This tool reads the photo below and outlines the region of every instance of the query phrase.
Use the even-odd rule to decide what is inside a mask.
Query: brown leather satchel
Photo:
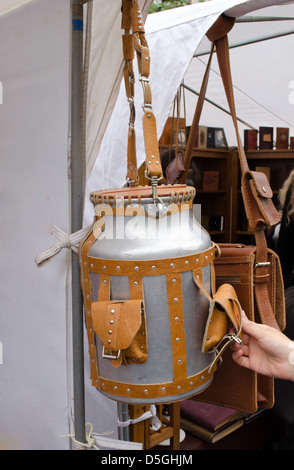
[[[200,116],[205,96],[209,74],[209,70],[214,47],[216,50],[219,66],[237,137],[239,158],[241,169],[241,188],[245,209],[249,224],[254,233],[256,246],[248,246],[237,244],[220,244],[220,257],[215,260],[216,288],[227,282],[234,287],[241,305],[250,320],[262,323],[284,330],[285,324],[284,286],[279,258],[274,252],[268,249],[266,237],[266,229],[275,225],[280,222],[280,215],[272,202],[272,191],[266,177],[263,173],[249,170],[247,159],[239,136],[230,68],[228,38],[227,34],[234,24],[234,19],[221,17],[206,35],[212,42],[212,48],[196,108],[185,155],[185,169],[189,168],[192,150],[192,143],[197,135]],[[217,371],[213,382],[209,388],[195,398],[200,400],[234,408],[251,413],[255,412],[259,407],[270,408],[274,405],[274,382],[273,378],[262,376],[239,366],[233,361],[230,350],[226,350],[223,356],[223,364]]]

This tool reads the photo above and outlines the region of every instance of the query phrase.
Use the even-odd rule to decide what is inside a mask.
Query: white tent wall
[[[67,232],[69,227],[67,157],[68,153],[70,12],[69,1],[54,0],[49,2],[36,1],[23,6],[0,17],[0,79],[3,85],[3,102],[0,106],[1,186],[1,314],[0,340],[3,346],[3,362],[0,366],[0,448],[17,449],[59,449],[68,447],[68,439],[60,439],[60,435],[68,433],[68,419],[66,327],[66,308],[65,283],[67,266],[64,254],[40,273],[34,262],[35,255],[47,246],[52,245],[51,226],[53,222]]]

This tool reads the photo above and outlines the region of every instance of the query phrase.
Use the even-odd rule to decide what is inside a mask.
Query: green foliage
[[[189,0],[154,0],[150,8],[149,13],[153,13],[156,12],[170,9],[175,8],[189,4]]]

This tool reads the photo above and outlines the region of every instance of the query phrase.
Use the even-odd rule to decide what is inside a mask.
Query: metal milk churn
[[[123,47],[125,63],[124,75],[130,112],[127,153],[127,187],[97,191],[89,195],[95,211],[93,225],[79,246],[79,257],[90,358],[92,384],[104,395],[119,402],[150,404],[168,403],[181,400],[201,392],[211,383],[219,355],[219,340],[227,335],[227,316],[234,320],[228,309],[233,302],[221,300],[221,291],[215,299],[213,262],[217,251],[208,234],[195,219],[193,211],[194,188],[184,185],[159,185],[162,173],[155,119],[152,109],[149,75],[150,59],[140,11],[136,1],[124,1],[123,16]],[[143,126],[146,158],[145,175],[150,182],[150,186],[140,186],[135,152],[134,111],[133,86],[134,80],[132,63],[135,47],[144,98],[143,111]]]
[[[154,203],[150,186],[142,186],[93,192],[90,197],[94,207],[95,216],[92,228],[80,245],[80,258],[91,366],[92,384],[109,398],[128,403],[164,403],[181,400],[200,392],[210,384],[215,368],[211,366],[215,354],[203,352],[202,344],[208,315],[209,301],[201,292],[197,280],[201,277],[201,284],[207,292],[211,291],[213,260],[215,256],[215,247],[208,234],[196,220],[193,211],[194,188],[183,185],[162,185],[157,188],[158,200]]]

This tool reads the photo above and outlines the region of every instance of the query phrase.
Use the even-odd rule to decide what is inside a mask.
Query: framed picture
[[[176,144],[180,146],[185,146],[186,144],[186,130],[184,129],[173,130],[173,144],[176,145]]]
[[[213,148],[224,149],[228,148],[227,142],[224,130],[223,128],[208,128],[207,141],[207,147],[209,148]]]

